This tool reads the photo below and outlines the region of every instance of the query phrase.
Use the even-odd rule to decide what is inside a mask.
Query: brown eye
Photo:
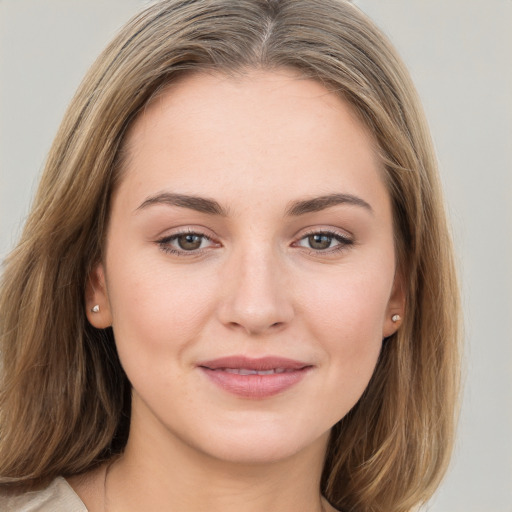
[[[312,249],[319,250],[325,250],[330,248],[332,242],[334,237],[329,235],[321,234],[315,234],[307,236],[309,245]]]
[[[323,252],[330,255],[342,251],[355,243],[352,239],[335,232],[321,232],[312,233],[308,234],[302,238],[294,245],[308,249],[317,253],[321,253]]]
[[[205,249],[211,248],[215,245],[209,237],[201,233],[188,232],[184,233],[180,233],[163,238],[157,241],[157,243],[164,252],[172,254],[186,256],[184,255],[192,256],[200,254]]]
[[[177,243],[180,249],[188,251],[196,250],[200,248],[204,237],[200,235],[189,233],[191,234],[187,234],[179,235],[176,239]]]

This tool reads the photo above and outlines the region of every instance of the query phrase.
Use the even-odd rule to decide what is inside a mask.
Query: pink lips
[[[278,357],[249,358],[244,356],[232,356],[203,362],[197,365],[216,385],[231,393],[244,398],[260,399],[270,397],[282,392],[299,382],[313,366],[310,364],[290,359]]]

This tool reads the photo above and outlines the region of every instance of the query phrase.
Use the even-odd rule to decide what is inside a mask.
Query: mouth
[[[270,375],[289,372],[298,371],[296,370],[291,370],[283,368],[275,368],[267,370],[256,370],[245,368],[220,368],[218,369],[213,369],[213,371],[224,371],[228,373],[236,374],[241,375]]]
[[[242,398],[255,399],[267,398],[281,393],[299,383],[312,368],[312,364],[287,358],[277,357],[250,358],[243,356],[232,356],[223,358],[201,362],[197,366],[210,380],[224,391]]]

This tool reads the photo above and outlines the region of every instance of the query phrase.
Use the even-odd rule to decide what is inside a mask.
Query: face
[[[391,206],[371,137],[348,105],[317,82],[299,78],[293,71],[253,72],[236,79],[221,75],[199,74],[182,79],[153,101],[135,122],[127,138],[128,155],[122,180],[112,200],[105,259],[93,272],[87,294],[89,320],[97,327],[112,325],[121,362],[133,386],[132,432],[145,430],[156,439],[167,439],[221,460],[264,461],[293,456],[312,446],[325,446],[330,428],[355,405],[368,383],[377,361],[383,338],[397,330],[391,315],[402,312],[403,301],[396,275]],[[98,313],[89,311],[94,304],[101,305]]]

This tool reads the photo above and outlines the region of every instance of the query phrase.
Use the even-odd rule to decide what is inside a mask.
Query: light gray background
[[[450,472],[428,510],[435,512],[512,512],[512,132],[512,0],[355,0],[388,34],[409,66],[423,100],[436,145],[458,252],[463,288],[466,325],[466,384],[457,449]],[[0,0],[0,259],[5,256],[17,238],[46,155],[65,108],[89,65],[118,28],[145,2],[140,0]]]

